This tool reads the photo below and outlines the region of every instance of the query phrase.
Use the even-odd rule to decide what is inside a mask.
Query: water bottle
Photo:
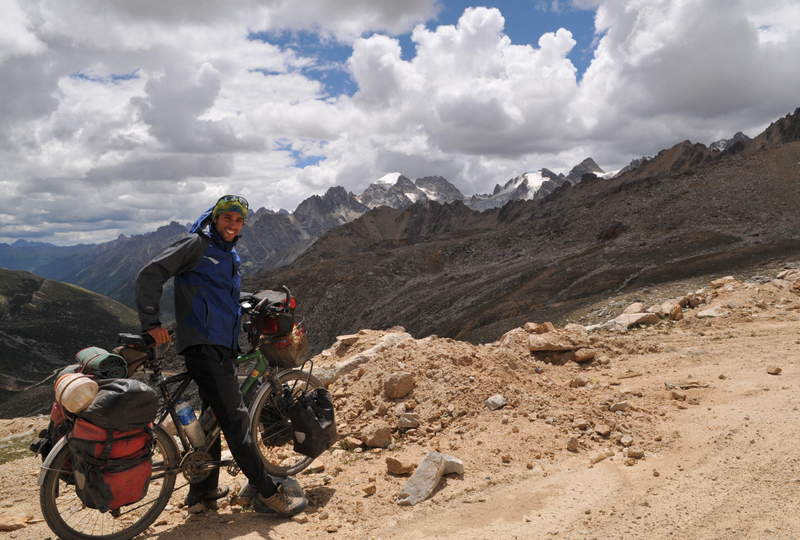
[[[176,413],[190,442],[194,448],[202,447],[205,442],[205,434],[192,406],[188,401],[182,400],[176,404]]]

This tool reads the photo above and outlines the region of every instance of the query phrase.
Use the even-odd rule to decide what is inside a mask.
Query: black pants
[[[183,351],[188,371],[198,387],[204,410],[209,405],[216,416],[234,459],[250,482],[262,496],[268,497],[275,493],[276,487],[265,470],[249,427],[249,417],[240,392],[233,360],[235,352],[225,347],[214,345],[194,345]],[[218,486],[219,467],[204,481],[190,485],[190,493],[204,493],[212,490]],[[221,437],[218,437],[210,451],[212,459],[217,460],[221,459]]]

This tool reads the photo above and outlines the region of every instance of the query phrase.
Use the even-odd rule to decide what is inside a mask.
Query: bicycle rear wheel
[[[104,513],[85,506],[76,493],[71,464],[71,453],[64,437],[52,450],[53,460],[47,459],[43,466],[43,475],[40,481],[40,503],[43,516],[53,532],[64,540],[127,540],[143,532],[160,514],[168,502],[173,491],[177,473],[178,455],[174,441],[157,426],[154,430],[154,452],[152,458],[152,474],[147,494],[142,500],[113,511]]]
[[[266,470],[269,474],[277,476],[289,476],[297,474],[312,463],[314,459],[294,451],[291,422],[286,413],[286,405],[284,397],[275,393],[270,384],[264,384],[259,391],[250,408],[251,430]],[[323,386],[318,379],[300,370],[294,369],[279,374],[278,381],[282,387],[287,386],[294,397]]]

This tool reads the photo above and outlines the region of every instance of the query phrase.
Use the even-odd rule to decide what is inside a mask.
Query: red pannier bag
[[[153,441],[152,432],[149,427],[125,431],[109,430],[96,425],[82,418],[77,418],[68,439],[73,461],[73,468],[77,494],[86,506],[104,512],[117,509],[124,505],[135,503],[146,496],[152,471],[151,461]]]

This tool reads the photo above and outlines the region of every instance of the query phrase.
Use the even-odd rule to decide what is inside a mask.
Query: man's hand
[[[160,326],[151,328],[147,332],[155,341],[155,345],[162,345],[170,342],[170,333],[164,328]]]

